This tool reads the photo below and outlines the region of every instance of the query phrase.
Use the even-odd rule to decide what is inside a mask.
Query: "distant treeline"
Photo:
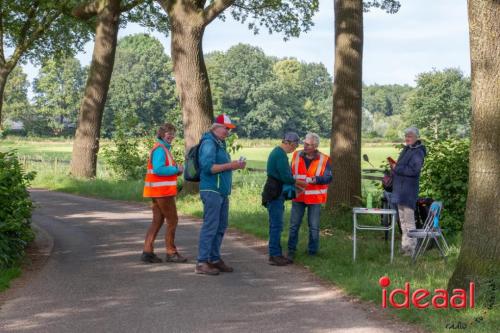
[[[245,44],[239,44],[232,47],[226,52],[213,52],[205,55],[213,99],[215,113],[226,113],[236,120],[238,127],[237,132],[240,137],[267,138],[278,137],[286,130],[293,129],[302,135],[308,131],[314,131],[324,137],[330,137],[332,102],[332,78],[323,64],[301,62],[293,58],[278,58],[266,55],[260,48]],[[396,139],[403,128],[413,124],[423,129],[424,134],[437,139],[469,136],[470,104],[470,80],[457,69],[446,69],[442,71],[433,71],[419,74],[416,79],[416,87],[405,85],[364,85],[363,90],[363,136]],[[172,122],[182,131],[182,118],[176,92],[171,60],[158,40],[146,33],[123,37],[118,44],[113,74],[103,119],[102,133],[103,137],[111,137],[118,127],[133,135],[142,135],[149,132],[160,123],[167,121]],[[31,84],[33,95],[32,101],[28,99],[29,82],[21,67],[16,67],[10,76],[6,89],[4,107],[8,128],[24,134],[44,136],[72,135],[76,126],[77,117],[88,69],[83,67],[75,57],[59,60],[48,60],[43,63],[37,76]]]

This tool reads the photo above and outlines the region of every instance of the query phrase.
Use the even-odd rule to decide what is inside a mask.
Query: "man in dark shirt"
[[[295,185],[305,187],[305,182],[301,180],[297,181],[293,178],[288,159],[287,154],[293,152],[298,147],[299,141],[299,136],[293,132],[286,133],[280,146],[275,147],[269,156],[267,163],[267,179],[263,193],[263,204],[267,207],[269,216],[269,264],[279,266],[285,266],[288,262],[286,258],[282,256],[282,250],[280,242],[283,225],[284,205],[285,197],[283,193],[283,187],[288,188],[295,186]]]

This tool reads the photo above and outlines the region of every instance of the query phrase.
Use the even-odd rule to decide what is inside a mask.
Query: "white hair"
[[[218,123],[213,123],[210,128],[210,131],[212,131],[216,129],[221,127],[225,127],[225,125]]]
[[[419,132],[418,128],[414,127],[416,126],[412,126],[404,130],[404,134],[405,136],[409,134],[414,134],[418,139],[419,137]]]
[[[320,143],[320,138],[318,134],[310,132],[311,133],[307,133],[305,137],[306,141],[308,139],[312,139],[316,147],[318,147]]]

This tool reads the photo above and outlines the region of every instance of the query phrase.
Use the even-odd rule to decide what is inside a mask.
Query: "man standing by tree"
[[[160,229],[166,218],[168,226],[165,236],[166,256],[166,262],[184,263],[188,260],[179,254],[176,248],[174,240],[178,219],[175,199],[177,192],[177,176],[183,173],[183,165],[177,165],[170,151],[172,143],[175,137],[176,130],[173,125],[167,123],[159,127],[157,134],[157,140],[151,151],[147,166],[147,171],[144,188],[144,197],[152,198],[152,203],[153,219],[146,236],[143,253],[141,260],[147,263],[159,263],[163,261],[155,255],[153,248],[153,244]]]
[[[199,148],[200,180],[200,196],[203,203],[203,224],[200,232],[197,264],[194,272],[200,274],[217,275],[221,272],[232,272],[233,268],[225,264],[221,257],[220,252],[223,238],[228,225],[229,211],[229,197],[231,193],[232,179],[232,171],[245,168],[246,162],[242,160],[236,161],[231,161],[230,156],[226,149],[226,139],[229,135],[230,129],[236,128],[227,115],[223,114],[217,117],[212,125],[211,130],[203,135]]]
[[[309,255],[315,255],[319,249],[319,234],[320,214],[321,204],[326,203],[328,185],[332,180],[332,172],[330,159],[328,155],[322,153],[318,150],[320,139],[318,135],[314,133],[308,133],[304,141],[304,150],[295,152],[292,158],[292,171],[294,178],[305,181],[307,185],[304,191],[297,195],[297,198],[293,200],[290,223],[290,227],[288,245],[288,260],[292,261],[297,248],[299,230],[306,208],[308,212],[309,239],[308,250]]]

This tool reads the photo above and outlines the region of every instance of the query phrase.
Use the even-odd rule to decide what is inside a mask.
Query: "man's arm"
[[[332,171],[331,164],[329,161],[326,166],[325,171],[323,176],[318,176],[314,177],[314,184],[321,185],[325,185],[331,183],[333,176]]]
[[[291,168],[288,162],[288,158],[287,158],[286,154],[280,154],[276,162],[277,164],[277,170],[279,174],[281,180],[284,184],[288,184],[292,185],[295,184],[295,180],[292,175]]]
[[[221,164],[215,164],[216,156],[216,151],[217,149],[215,143],[209,140],[206,140],[201,144],[199,157],[201,170],[207,173],[217,174],[218,173],[230,170],[234,170],[244,168],[246,164],[245,162],[241,163],[242,162],[237,161]]]

